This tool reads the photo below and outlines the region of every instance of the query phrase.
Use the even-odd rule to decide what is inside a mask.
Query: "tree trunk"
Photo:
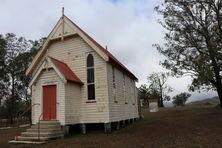
[[[11,119],[10,123],[13,124],[13,119],[14,115],[13,115],[15,112],[14,113],[15,109],[15,79],[14,72],[13,70],[11,75],[12,77],[12,88],[11,92],[12,90],[11,99],[11,107],[10,111],[11,109],[10,114],[10,121]]]
[[[160,81],[159,79],[160,86],[159,84],[160,90],[160,102],[159,106],[162,107],[164,107],[163,102],[163,83],[162,86]]]
[[[163,102],[163,97],[161,95],[159,103],[159,107],[164,107]]]
[[[13,117],[11,115],[10,119],[10,123],[12,126],[13,122]]]
[[[217,87],[217,91],[220,102],[220,106],[222,107],[222,87]]]

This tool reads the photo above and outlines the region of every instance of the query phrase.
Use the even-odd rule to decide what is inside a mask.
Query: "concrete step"
[[[56,126],[60,126],[62,124],[58,123],[52,123],[54,124],[46,123],[40,123],[39,125],[41,126],[49,126],[47,125]],[[31,126],[39,126],[37,125],[39,124],[36,124],[34,125]]]
[[[64,133],[61,131],[56,131],[54,132],[40,132],[39,135],[41,137],[47,137],[56,136],[61,137]],[[38,137],[38,132],[24,132],[20,135],[23,137]]]
[[[54,136],[43,137],[39,137],[38,139],[38,136],[34,137],[28,137],[20,136],[16,137],[16,141],[40,141],[38,140],[42,141],[46,141],[56,139],[65,137],[62,135],[52,135]]]
[[[20,141],[16,140],[12,140],[8,142],[11,144],[43,144],[47,142],[45,141]]]
[[[61,128],[61,125],[59,121],[58,120],[54,120],[52,121],[40,121],[39,124],[32,125],[31,128],[26,130],[27,131],[20,134],[22,135],[17,137],[16,136],[15,141],[47,141],[53,139],[61,138],[64,137],[64,134]]]
[[[60,124],[55,124],[57,125],[51,124],[39,124],[41,125],[35,124],[37,125],[32,125],[31,128],[34,129],[38,129],[40,126],[40,129],[61,129],[61,128]]]
[[[61,128],[57,128],[49,129],[51,128],[46,128],[44,129],[40,129],[40,132],[48,132],[61,131]],[[25,131],[29,132],[38,132],[38,129],[32,128],[30,128]]]
[[[43,124],[59,124],[60,126],[60,122],[57,120],[40,120],[40,122],[38,123]]]
[[[49,123],[55,122],[59,122],[59,120],[40,120],[40,122],[51,122]]]

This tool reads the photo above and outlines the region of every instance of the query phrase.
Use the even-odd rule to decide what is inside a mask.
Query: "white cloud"
[[[20,36],[24,36],[30,39],[38,39],[44,36],[47,36],[61,15],[61,7],[65,6],[65,14],[72,20],[99,42],[103,46],[107,45],[110,52],[111,52],[139,78],[139,84],[146,83],[146,78],[150,73],[165,70],[159,65],[159,61],[163,58],[152,45],[155,43],[163,43],[163,38],[162,27],[157,22],[157,17],[153,10],[155,6],[160,3],[160,0],[142,0],[138,1],[132,0],[77,0],[65,0],[61,1],[47,0],[48,1],[41,0],[37,1],[23,0],[18,1],[8,0],[1,0],[0,11],[1,11],[0,16],[1,23],[0,24],[0,33],[4,34],[8,32],[13,32]],[[175,89],[175,94],[183,91],[187,91],[187,86],[190,82],[190,79],[184,78],[177,79],[173,78],[169,80],[169,84]]]

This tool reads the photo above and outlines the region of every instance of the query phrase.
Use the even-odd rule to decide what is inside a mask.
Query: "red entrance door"
[[[43,86],[43,120],[49,120],[56,119],[56,85],[46,85],[48,86]]]

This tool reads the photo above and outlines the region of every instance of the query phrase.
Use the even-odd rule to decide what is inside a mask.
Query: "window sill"
[[[114,103],[118,103],[118,101],[114,101]]]
[[[86,103],[96,103],[96,101],[94,100],[90,100],[86,101]]]

